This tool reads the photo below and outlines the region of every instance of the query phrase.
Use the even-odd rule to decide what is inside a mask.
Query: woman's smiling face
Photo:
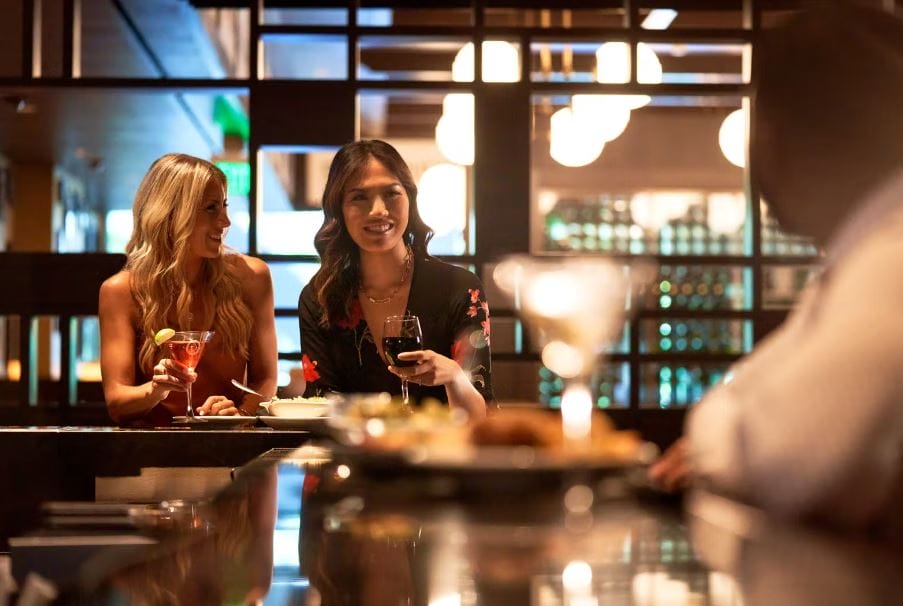
[[[404,246],[403,237],[408,224],[409,202],[407,193],[397,176],[393,174],[379,161],[372,157],[357,177],[350,180],[343,194],[342,201],[342,211],[346,230],[360,250],[373,253],[382,253],[391,251],[400,246]]]

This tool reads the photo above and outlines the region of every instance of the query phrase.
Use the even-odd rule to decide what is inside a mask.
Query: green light
[[[668,308],[671,306],[672,300],[670,296],[668,295],[662,295],[659,300],[661,309],[662,308]]]
[[[665,280],[660,283],[660,291],[663,293],[669,293],[671,289],[671,284],[669,281]]]
[[[668,323],[662,323],[659,327],[659,331],[662,336],[668,336],[672,333],[672,328],[670,324]]]
[[[220,161],[215,164],[221,169],[226,176],[228,185],[228,194],[245,196],[249,195],[251,182],[250,175],[250,166],[248,162]]]
[[[662,338],[660,341],[660,348],[664,351],[668,351],[672,348],[672,343],[670,338]]]

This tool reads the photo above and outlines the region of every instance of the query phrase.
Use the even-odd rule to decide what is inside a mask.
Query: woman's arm
[[[245,299],[252,312],[253,322],[249,345],[248,384],[251,388],[267,396],[275,395],[277,386],[277,345],[275,323],[273,286],[269,268],[262,260],[251,257],[244,257],[249,273],[245,280],[244,293]],[[237,408],[247,414],[255,414],[260,400],[257,396],[246,394]]]
[[[460,407],[467,411],[473,420],[482,418],[493,401],[491,382],[489,309],[481,283],[477,277],[468,273],[465,280],[458,281],[448,308],[448,320],[449,332],[453,339],[450,345],[451,359],[431,350],[401,354],[400,359],[418,361],[416,366],[406,368],[390,367],[391,371],[400,376],[406,376],[414,382],[425,385],[441,385],[445,387],[450,406]]]
[[[299,324],[302,353],[303,375],[306,383],[304,395],[310,397],[324,394],[331,391],[342,391],[339,370],[332,359],[327,343],[329,339],[327,332],[319,323],[321,309],[315,299],[312,289],[309,285],[303,289],[299,299]]]
[[[153,380],[135,386],[136,349],[134,322],[135,306],[130,289],[128,274],[121,272],[102,283],[99,296],[99,316],[101,336],[101,368],[104,393],[108,411],[114,422],[121,424],[143,417],[166,397],[171,390],[185,390],[185,384],[195,379],[180,364],[170,360],[163,360],[155,367]]]

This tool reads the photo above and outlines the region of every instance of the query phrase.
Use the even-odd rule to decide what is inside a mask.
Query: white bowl
[[[323,417],[327,415],[329,411],[329,404],[321,398],[310,400],[303,398],[294,398],[292,399],[276,399],[264,405],[268,411],[269,415],[278,417],[298,419],[307,419]]]

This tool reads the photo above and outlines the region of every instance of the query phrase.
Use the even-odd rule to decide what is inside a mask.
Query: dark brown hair
[[[408,224],[405,229],[404,242],[411,247],[416,259],[427,255],[427,245],[434,233],[420,218],[417,203],[417,188],[410,169],[396,149],[384,141],[374,139],[356,141],[345,145],[337,152],[331,164],[322,199],[324,222],[313,240],[321,261],[321,266],[311,281],[318,302],[323,310],[321,322],[324,326],[349,316],[350,306],[357,294],[360,280],[359,259],[359,250],[346,229],[342,210],[344,193],[349,183],[359,176],[373,157],[398,179],[405,190],[409,201]]]

